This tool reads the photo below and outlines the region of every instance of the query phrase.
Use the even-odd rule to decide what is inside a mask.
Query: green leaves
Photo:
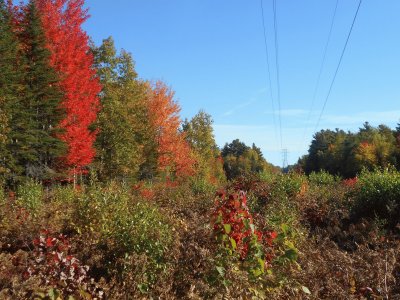
[[[230,234],[231,230],[231,225],[229,224],[225,224],[223,225],[225,230],[226,234]]]

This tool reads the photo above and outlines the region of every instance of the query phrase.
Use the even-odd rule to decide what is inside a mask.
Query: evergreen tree
[[[34,1],[30,1],[26,9],[26,13],[23,22],[20,37],[24,47],[22,62],[25,70],[24,77],[24,94],[12,106],[11,128],[10,135],[11,140],[10,148],[17,162],[16,175],[24,175],[31,176],[37,179],[44,179],[54,176],[54,170],[57,160],[64,152],[64,143],[57,137],[61,132],[58,126],[63,115],[60,104],[62,98],[62,94],[58,86],[57,75],[50,65],[50,53],[46,46],[46,41],[39,14]]]
[[[17,61],[18,53],[18,44],[16,36],[13,31],[12,22],[12,15],[7,6],[4,0],[0,0],[0,182],[6,180],[15,166],[15,161],[7,145],[10,143],[9,134],[10,130],[11,106],[17,99],[17,96],[21,89],[20,79],[21,73],[18,67]]]

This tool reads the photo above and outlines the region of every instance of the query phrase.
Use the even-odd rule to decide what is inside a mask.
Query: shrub
[[[256,229],[253,219],[247,207],[247,200],[244,192],[236,192],[227,196],[224,191],[219,192],[215,203],[215,207],[211,221],[216,239],[221,243],[229,255],[238,255],[243,265],[248,272],[251,278],[256,278],[263,274],[271,261],[273,257],[273,252],[262,245],[272,248],[272,241],[276,236],[276,232],[265,232],[264,234]]]
[[[32,253],[34,257],[29,261],[29,266],[22,276],[26,280],[34,276],[39,277],[43,286],[49,287],[47,293],[36,291],[36,298],[45,299],[45,297],[57,294],[58,296],[53,299],[64,298],[82,297],[88,299],[103,299],[104,292],[95,285],[91,281],[87,274],[89,267],[82,265],[79,260],[70,254],[70,245],[66,236],[61,234],[57,235],[52,235],[48,230],[43,230],[39,238],[33,240],[34,249]]]
[[[168,268],[168,251],[173,241],[173,233],[167,217],[161,213],[159,209],[148,201],[133,200],[127,190],[115,184],[111,184],[104,187],[95,186],[88,189],[78,200],[78,207],[75,215],[77,231],[83,234],[82,238],[87,243],[91,244],[94,249],[90,250],[86,255],[92,256],[93,252],[97,253],[102,258],[97,263],[98,267],[107,273],[100,276],[116,276],[122,282],[125,275],[129,274],[134,266],[129,262],[132,255],[146,255],[146,265],[139,271],[143,272],[143,282],[136,282],[142,291],[147,291]]]
[[[0,183],[0,205],[4,204],[6,200],[6,198],[4,190],[2,185]]]
[[[63,186],[57,185],[59,186],[54,186],[52,189],[53,194],[52,201],[60,202],[65,204],[72,203],[76,197],[77,195],[77,190],[72,187],[74,186],[70,185]]]
[[[19,186],[17,190],[17,204],[22,207],[26,209],[31,213],[35,215],[38,213],[42,204],[43,192],[43,186],[39,183],[31,179],[27,179],[24,183]]]
[[[355,201],[353,209],[353,213],[359,218],[365,217],[370,218],[378,218],[387,221],[389,226],[396,226],[400,219],[400,172],[386,169],[382,171],[378,170],[373,172],[369,171],[363,171],[361,174],[357,183],[357,191],[355,194]]]
[[[310,184],[321,186],[325,185],[327,186],[331,186],[338,182],[340,178],[334,176],[323,170],[319,171],[321,172],[314,172],[310,173],[308,177]]]
[[[298,174],[294,173],[290,173],[288,174],[281,174],[276,177],[276,181],[274,184],[274,189],[273,191],[274,197],[280,198],[285,197],[293,197],[299,193],[300,193],[303,187],[307,180],[307,178],[303,175]]]

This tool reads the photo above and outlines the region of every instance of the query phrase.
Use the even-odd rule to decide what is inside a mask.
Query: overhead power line
[[[277,89],[278,110],[279,125],[280,141],[280,145],[283,149],[282,132],[281,109],[281,102],[280,87],[279,56],[279,49],[277,33],[277,25],[276,0],[273,0],[273,6],[274,24],[274,28],[275,48],[275,55],[276,69]]]
[[[270,68],[269,55],[267,37],[266,33],[265,20],[264,13],[263,0],[260,0],[263,30],[264,41],[265,47],[265,52],[267,65],[268,79],[270,94],[272,106],[273,120],[275,136],[276,142],[277,140],[277,129],[275,113],[275,107],[273,94],[272,89],[272,85]]]
[[[358,15],[359,10],[363,0],[359,0],[359,3],[357,9],[353,18],[352,24],[351,26],[344,46],[337,66],[333,77],[327,94],[321,111],[316,125],[314,131],[316,132],[320,122],[325,109],[327,103],[338,72],[346,49],[356,20]]]
[[[319,89],[320,81],[323,69],[325,65],[326,56],[328,47],[330,43],[332,33],[336,15],[339,0],[336,0],[336,2],[333,13],[329,31],[328,36],[326,43],[324,47],[322,59],[319,70],[316,83],[313,94],[312,99],[311,105],[307,117],[306,121],[306,125],[304,129],[301,141],[301,146],[303,145],[305,141],[305,137],[306,133],[309,128],[308,123],[311,117],[311,115],[313,111],[316,97],[318,89]]]

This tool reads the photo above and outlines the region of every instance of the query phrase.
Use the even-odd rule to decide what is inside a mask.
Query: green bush
[[[196,195],[202,195],[212,193],[214,190],[215,192],[215,186],[213,185],[205,179],[201,178],[193,178],[190,182],[191,191]]]
[[[160,210],[149,202],[134,200],[127,190],[115,184],[111,184],[104,187],[94,186],[87,189],[86,193],[82,193],[78,199],[76,221],[77,231],[81,233],[104,257],[104,265],[109,275],[116,274],[123,280],[124,274],[129,274],[134,266],[130,261],[131,255],[146,255],[146,264],[141,268],[143,282],[138,283],[142,291],[146,291],[151,287],[167,268],[167,252],[173,241],[173,231],[168,219]]]
[[[37,182],[32,179],[27,179],[24,183],[19,186],[17,190],[17,204],[26,209],[34,215],[38,213],[42,205],[43,195],[44,194],[43,187],[40,183]]]
[[[278,174],[265,178],[264,176],[263,178],[271,187],[271,194],[272,198],[276,200],[280,199],[280,200],[294,197],[297,194],[301,191],[302,185],[308,180],[304,175],[293,173],[288,174]]]
[[[62,203],[72,203],[74,200],[76,196],[77,192],[73,187],[72,185],[68,185],[66,186],[55,186],[52,188],[53,196],[53,201],[56,201]]]
[[[0,187],[0,205],[4,204],[6,199],[6,198],[3,186],[1,184]]]
[[[355,193],[355,201],[353,211],[357,217],[376,218],[387,221],[389,225],[395,226],[400,221],[400,172],[386,169],[382,171],[378,170],[373,172],[369,171],[363,171],[360,176],[357,185],[357,193]]]
[[[326,185],[331,186],[338,182],[340,179],[339,177],[335,176],[332,175],[325,171],[321,170],[320,172],[312,172],[308,177],[310,184],[321,186]]]

